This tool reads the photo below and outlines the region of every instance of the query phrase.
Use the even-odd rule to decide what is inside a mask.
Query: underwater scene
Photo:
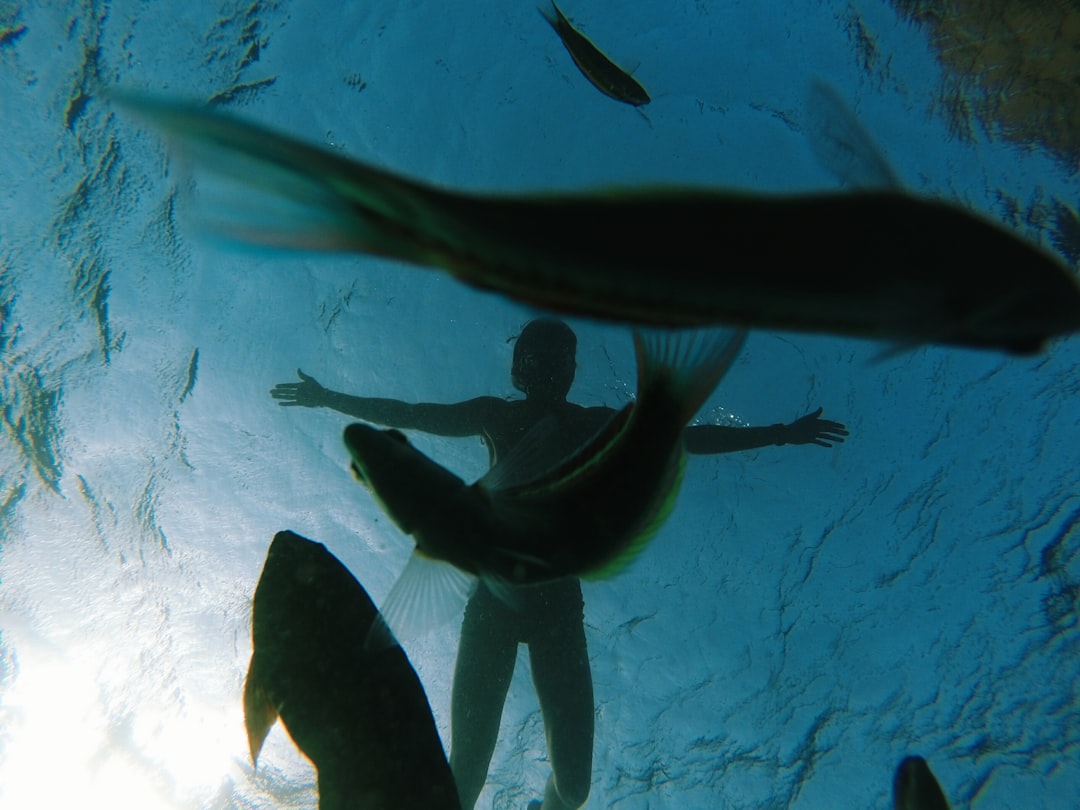
[[[25,2],[0,0],[0,406],[0,808],[221,809],[298,808],[904,808],[1071,808],[1080,794],[1080,152],[1080,4],[986,0],[517,2]]]

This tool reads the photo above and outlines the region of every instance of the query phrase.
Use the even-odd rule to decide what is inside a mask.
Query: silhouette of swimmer
[[[527,644],[534,683],[544,723],[552,774],[546,785],[543,809],[576,808],[585,804],[591,785],[594,715],[593,690],[583,625],[583,602],[579,580],[572,578],[521,589],[517,606],[509,607],[481,583],[466,607],[453,681],[450,762],[463,808],[472,808],[485,783],[514,666],[518,644]],[[452,404],[410,403],[392,399],[353,396],[331,391],[298,369],[300,382],[278,384],[270,393],[282,406],[326,407],[371,423],[447,436],[478,436],[486,443],[492,463],[505,456],[530,429],[549,417],[557,420],[548,445],[539,450],[547,458],[535,459],[536,469],[550,467],[566,458],[598,431],[616,411],[606,406],[587,407],[566,401],[576,370],[576,334],[559,319],[546,317],[527,322],[515,344],[511,380],[525,399],[508,400],[488,395]],[[684,433],[688,453],[713,454],[784,444],[814,444],[828,448],[849,434],[842,423],[821,419],[821,408],[789,424],[745,428],[709,425],[689,426]]]

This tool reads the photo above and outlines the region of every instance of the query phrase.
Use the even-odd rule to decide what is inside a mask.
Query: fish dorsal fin
[[[819,79],[811,84],[807,105],[807,135],[811,146],[822,167],[839,179],[842,184],[858,190],[902,190],[902,184],[886,160],[881,150],[834,88]]]
[[[596,432],[573,451],[553,459],[548,448],[549,442],[554,441],[559,425],[558,420],[552,416],[546,417],[526,433],[522,440],[508,453],[504,462],[499,462],[479,483],[489,491],[530,490],[536,492],[571,475],[595,458],[594,447],[605,447],[623,428],[633,407],[632,403],[612,415]],[[503,464],[508,464],[506,469],[498,470]],[[489,477],[496,485],[490,484]],[[521,457],[516,458],[520,451]]]
[[[445,562],[436,560],[414,550],[405,568],[392,588],[365,641],[365,648],[377,651],[393,645],[395,641],[413,639],[450,621],[462,611],[477,583],[476,577]]]
[[[522,438],[501,458],[497,458],[495,463],[476,484],[489,491],[505,490],[531,482],[548,471],[553,465],[549,448],[556,439],[558,431],[558,420],[554,415],[548,415],[527,430]]]

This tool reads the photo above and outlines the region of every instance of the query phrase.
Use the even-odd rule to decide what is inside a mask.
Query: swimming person
[[[466,607],[453,682],[450,761],[463,808],[472,808],[485,783],[520,642],[528,645],[531,670],[543,719],[552,772],[546,787],[542,808],[577,808],[585,803],[591,787],[594,712],[593,691],[583,623],[583,602],[579,579],[570,578],[517,589],[516,607],[510,607],[481,583]],[[538,469],[546,469],[565,459],[598,432],[616,412],[605,406],[586,407],[566,400],[576,372],[577,336],[562,320],[546,317],[527,322],[515,344],[510,381],[525,397],[511,401],[490,395],[455,403],[409,403],[393,399],[352,396],[330,390],[299,370],[300,382],[278,384],[270,394],[284,406],[325,407],[377,424],[447,436],[480,436],[487,446],[492,463],[505,457],[523,436],[542,421],[555,420],[547,442],[529,450],[544,457],[529,460]],[[711,454],[783,444],[813,444],[829,447],[849,434],[843,424],[821,418],[821,408],[787,425],[746,428],[706,425],[688,427],[684,434],[688,453]]]

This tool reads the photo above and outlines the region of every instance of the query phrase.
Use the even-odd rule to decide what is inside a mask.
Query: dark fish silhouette
[[[252,757],[255,761],[270,728],[279,714],[293,740],[317,767],[320,810],[395,810],[412,807],[460,810],[457,792],[423,688],[401,647],[365,650],[364,640],[378,613],[364,589],[325,547],[285,530],[274,537],[254,596],[253,619],[254,649],[244,688],[245,718]]]
[[[651,99],[645,89],[629,74],[611,60],[584,35],[574,28],[556,4],[552,2],[550,11],[540,8],[540,12],[556,32],[568,52],[584,76],[603,93],[616,100],[635,106],[640,106],[649,103]]]
[[[550,440],[554,425],[541,423],[481,480],[469,485],[410,445],[402,434],[357,423],[348,427],[344,436],[354,472],[403,532],[412,536],[417,548],[383,607],[383,617],[400,639],[450,619],[463,607],[475,578],[480,576],[495,593],[510,595],[507,586],[531,585],[567,577],[597,578],[615,574],[640,552],[670,513],[682,480],[685,457],[682,435],[685,427],[736,358],[746,333],[716,332],[655,338],[634,333],[638,367],[638,394],[595,437],[561,463],[523,480],[517,468],[530,461],[530,451]]]
[[[216,181],[233,184],[215,199],[211,182],[199,213],[205,229],[230,241],[284,248],[363,252],[441,268],[465,283],[555,311],[610,320],[662,326],[738,325],[751,328],[800,330],[913,343],[936,343],[1033,353],[1051,338],[1080,330],[1080,288],[1073,273],[1054,257],[997,224],[946,202],[917,197],[900,190],[784,195],[699,190],[643,189],[604,193],[505,196],[462,194],[437,189],[203,108],[146,98],[117,99],[160,128]]]
[[[894,810],[950,810],[948,802],[937,780],[924,759],[918,756],[908,756],[900,763],[895,774],[893,792]]]

